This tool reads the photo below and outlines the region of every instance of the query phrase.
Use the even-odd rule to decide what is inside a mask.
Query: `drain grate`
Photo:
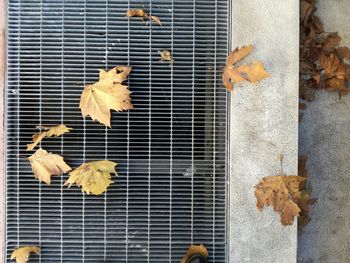
[[[209,250],[210,262],[225,262],[227,253],[226,235],[227,195],[227,94],[220,81],[220,72],[224,64],[228,48],[228,0],[151,0],[147,1],[95,0],[8,0],[8,67],[7,90],[7,222],[6,226],[7,258],[15,247],[25,245],[41,245],[41,255],[31,257],[31,262],[178,262],[190,243],[204,243]],[[119,176],[106,194],[98,197],[83,195],[77,187],[62,187],[67,175],[53,177],[52,185],[39,184],[33,177],[25,149],[30,140],[36,125],[53,125],[61,123],[74,128],[72,132],[59,138],[47,139],[41,144],[43,148],[63,156],[69,165],[75,168],[83,162],[105,158],[117,162]],[[134,68],[128,80],[135,110],[112,114],[112,130],[81,117],[79,101],[84,84],[97,81],[99,68],[109,69],[117,65],[130,65]],[[147,24],[139,19],[126,19],[125,14],[128,8],[143,8],[160,17],[163,26]],[[158,50],[169,49],[174,57],[174,64],[160,63]]]

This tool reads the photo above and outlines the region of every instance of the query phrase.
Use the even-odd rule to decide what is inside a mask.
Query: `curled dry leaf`
[[[277,175],[273,176],[264,177],[255,188],[255,195],[257,199],[257,208],[261,210],[265,206],[272,206],[274,210],[280,214],[281,218],[281,223],[284,225],[289,225],[293,224],[294,218],[295,216],[299,216],[301,211],[296,201],[301,198],[301,190],[306,180],[306,178],[299,176],[295,176]]]
[[[233,83],[242,83],[243,81],[247,81],[255,83],[270,76],[268,72],[264,68],[263,64],[259,61],[254,62],[252,65],[248,65],[244,64],[240,66],[236,67],[236,63],[240,62],[243,59],[250,54],[253,49],[253,45],[247,45],[249,46],[244,46],[240,48],[236,48],[233,52],[231,52],[227,59],[225,68],[224,69],[222,77],[224,85],[229,91],[233,91]]]
[[[44,182],[50,186],[51,180],[51,175],[60,175],[61,173],[65,173],[71,170],[71,167],[66,164],[61,156],[56,154],[50,153],[40,148],[32,155],[28,158],[32,166],[32,170],[35,176],[40,182]]]
[[[152,15],[153,16],[149,16],[147,12],[146,12],[142,9],[128,9],[126,15],[128,17],[138,17],[142,18],[143,21],[149,20],[161,26],[161,22],[159,18],[159,17]]]
[[[158,51],[158,53],[159,53],[161,57],[161,61],[168,61],[172,63],[173,61],[172,55],[170,51],[166,49],[162,50],[164,51]]]
[[[114,182],[111,179],[111,174],[117,175],[114,167],[118,164],[111,161],[105,160],[95,161],[83,164],[74,170],[69,174],[69,179],[64,183],[70,187],[73,183],[77,184],[77,186],[82,187],[82,192],[86,192],[87,194],[91,193],[95,195],[99,195],[106,191],[109,185]]]
[[[55,136],[57,137],[65,133],[69,133],[72,128],[67,127],[63,124],[59,124],[61,125],[53,126],[38,126],[35,128],[41,129],[45,130],[44,131],[36,133],[32,136],[33,143],[27,145],[27,151],[29,151],[33,150],[40,141],[45,137],[50,137]]]
[[[16,259],[16,263],[24,263],[28,262],[30,254],[31,253],[39,254],[40,252],[40,248],[35,246],[23,246],[25,247],[20,247],[14,250],[11,255],[11,260],[12,260]]]
[[[80,106],[83,117],[90,116],[93,120],[97,120],[101,123],[109,127],[110,127],[110,121],[111,115],[110,110],[121,111],[131,109],[133,108],[130,97],[131,92],[128,90],[128,86],[121,84],[127,79],[129,74],[131,71],[131,67],[123,66],[118,66],[106,72],[105,70],[100,70],[99,81],[95,83],[86,86],[81,96],[80,102]]]
[[[185,256],[182,258],[181,263],[186,263],[193,255],[198,254],[205,258],[207,258],[209,256],[208,252],[206,248],[203,244],[199,244],[201,245],[193,245],[189,246],[189,247]]]

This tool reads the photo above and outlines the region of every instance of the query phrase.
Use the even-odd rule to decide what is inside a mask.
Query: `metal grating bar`
[[[8,36],[7,113],[7,184],[6,263],[14,247],[22,245],[39,244],[42,248],[41,255],[31,257],[31,262],[179,262],[190,243],[204,243],[209,250],[210,262],[226,262],[227,254],[226,230],[227,216],[227,96],[220,79],[228,48],[228,0],[8,0]],[[84,195],[76,188],[62,187],[67,175],[54,177],[51,186],[40,184],[33,178],[25,149],[37,124],[55,125],[61,122],[74,128],[74,132],[56,139],[47,139],[41,144],[46,150],[61,154],[73,168],[86,161],[107,158],[118,163],[119,176],[106,194],[99,197]],[[130,65],[134,68],[128,80],[135,110],[112,114],[112,129],[107,129],[89,119],[82,119],[79,107],[80,94],[85,84],[96,81],[99,67],[107,69],[117,65]],[[161,19],[163,27],[144,23],[137,19],[127,19],[124,14],[128,8],[143,8]],[[174,64],[160,63],[158,51],[169,48],[174,58]]]

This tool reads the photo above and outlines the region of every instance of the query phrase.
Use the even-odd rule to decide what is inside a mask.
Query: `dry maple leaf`
[[[257,61],[250,65],[245,64],[238,67],[234,65],[239,62],[244,58],[250,54],[253,48],[252,44],[247,46],[244,46],[240,48],[236,48],[233,52],[231,52],[227,59],[225,68],[224,69],[222,77],[224,85],[229,91],[233,91],[233,83],[242,83],[243,81],[247,81],[255,83],[270,76],[268,72],[264,68],[261,62]]]
[[[31,164],[33,172],[35,176],[40,182],[44,182],[50,186],[51,180],[51,175],[59,175],[62,173],[66,173],[72,169],[66,164],[61,156],[56,154],[50,153],[40,148],[32,155],[28,158]]]
[[[296,199],[299,199],[301,195],[301,191],[300,190],[303,186],[306,180],[306,178],[299,176],[293,176],[278,175],[265,177],[255,187],[255,195],[257,199],[257,207],[260,211],[264,206],[272,206],[274,210],[280,214],[281,218],[281,223],[284,225],[290,225],[294,222],[294,217],[299,215],[301,211],[296,202]]]
[[[41,129],[45,130],[44,131],[36,133],[32,136],[33,143],[27,145],[27,151],[29,151],[33,150],[40,141],[45,137],[50,137],[55,136],[57,137],[62,135],[62,134],[70,132],[71,129],[72,131],[72,128],[67,127],[63,124],[59,124],[61,125],[51,126],[38,126],[35,128]]]
[[[12,260],[16,259],[16,263],[24,263],[28,262],[30,254],[30,253],[34,253],[39,254],[40,252],[40,248],[35,246],[23,246],[25,247],[20,247],[14,250],[11,255],[11,260]]]
[[[139,17],[144,21],[149,19],[150,20],[161,26],[161,22],[159,18],[160,17],[154,16],[149,16],[147,12],[146,12],[142,9],[128,9],[126,15],[128,17]]]
[[[189,246],[189,247],[185,256],[182,258],[181,263],[186,263],[193,255],[198,254],[205,258],[207,258],[209,254],[206,248],[203,244],[199,244],[201,245],[193,245]]]
[[[109,127],[110,127],[110,121],[111,115],[110,110],[121,111],[131,109],[133,108],[130,97],[131,92],[128,90],[128,86],[123,85],[122,82],[126,80],[132,68],[125,66],[118,66],[106,72],[105,70],[100,70],[99,81],[93,84],[87,85],[82,93],[80,101],[80,106],[83,117],[90,116],[93,120],[97,120],[101,123]]]
[[[114,167],[118,164],[111,161],[105,160],[95,161],[83,164],[74,170],[69,174],[69,179],[65,183],[65,185],[69,185],[68,187],[75,183],[80,187],[82,187],[82,192],[86,192],[87,194],[91,193],[95,195],[99,195],[106,191],[109,185],[114,182],[111,179],[111,174],[115,174],[117,177],[117,174]]]
[[[161,61],[169,61],[171,64],[173,61],[173,60],[171,52],[166,49],[162,50],[164,51],[158,51],[158,53],[159,53],[161,57]]]

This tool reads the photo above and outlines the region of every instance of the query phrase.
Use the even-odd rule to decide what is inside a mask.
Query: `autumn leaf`
[[[274,210],[280,214],[281,218],[281,223],[284,225],[292,225],[295,216],[299,216],[301,211],[295,199],[299,199],[301,195],[301,190],[306,180],[306,178],[299,176],[295,176],[277,175],[273,176],[264,177],[255,188],[255,195],[257,199],[257,207],[260,211],[264,206],[272,206]]]
[[[164,51],[158,51],[158,53],[159,53],[161,57],[161,61],[168,61],[172,63],[173,61],[172,54],[166,49],[162,50]]]
[[[255,83],[270,76],[268,72],[264,68],[263,64],[259,61],[254,62],[252,65],[248,65],[244,64],[240,66],[236,67],[235,64],[239,62],[251,53],[253,48],[252,44],[247,46],[244,46],[240,48],[236,48],[233,52],[231,52],[227,59],[225,68],[224,69],[222,77],[224,85],[229,91],[233,91],[233,84],[235,83],[239,84],[245,81],[248,81],[252,83]]]
[[[127,78],[132,68],[125,66],[118,66],[108,71],[100,70],[99,81],[95,83],[86,86],[81,96],[80,105],[83,117],[90,116],[93,120],[97,120],[101,123],[109,127],[110,127],[110,121],[111,115],[110,110],[121,111],[131,109],[133,108],[130,97],[131,92],[128,90],[128,86],[122,84]]]
[[[62,134],[70,132],[71,129],[72,131],[72,128],[67,127],[63,124],[59,124],[61,125],[53,126],[38,126],[35,128],[41,129],[45,130],[44,131],[36,133],[32,136],[33,143],[27,145],[27,151],[29,151],[33,150],[36,146],[43,138],[48,137],[56,136],[57,137],[62,135]]]
[[[185,256],[182,258],[181,263],[185,263],[194,255],[200,255],[204,258],[207,258],[209,254],[206,248],[203,244],[199,244],[201,245],[193,245],[189,246],[189,247]]]
[[[66,173],[72,169],[64,162],[63,158],[59,155],[50,153],[40,148],[32,155],[28,158],[31,164],[33,172],[35,176],[40,182],[44,182],[50,186],[51,180],[51,175],[59,175],[62,173]]]
[[[161,26],[161,22],[159,18],[159,17],[152,15],[153,16],[149,16],[147,12],[146,12],[142,9],[128,9],[126,15],[128,17],[139,17],[144,21],[149,19],[151,21]]]
[[[106,191],[109,185],[114,182],[111,179],[111,174],[117,175],[114,167],[118,164],[111,161],[105,160],[95,161],[83,164],[74,170],[69,174],[69,179],[64,183],[69,187],[75,183],[78,187],[82,186],[82,192],[86,192],[87,194],[91,193],[95,195],[99,195]]]
[[[30,253],[34,253],[39,254],[40,252],[40,248],[35,246],[23,246],[25,247],[20,247],[14,250],[11,255],[11,260],[12,260],[16,259],[16,263],[24,263],[28,262],[30,254]]]

